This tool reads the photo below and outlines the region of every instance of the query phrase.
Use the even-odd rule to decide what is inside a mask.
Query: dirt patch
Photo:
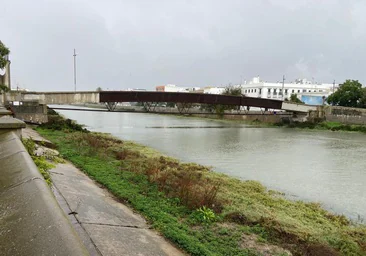
[[[243,234],[241,239],[240,246],[242,248],[251,249],[256,251],[260,253],[265,256],[278,255],[285,255],[292,256],[291,252],[282,248],[278,246],[260,242],[258,236],[254,234]]]
[[[306,253],[307,256],[340,256],[341,254],[330,247],[325,245],[318,244],[314,244],[308,246]]]

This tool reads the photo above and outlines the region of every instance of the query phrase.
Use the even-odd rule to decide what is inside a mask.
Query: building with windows
[[[206,94],[223,94],[224,90],[225,92],[225,87],[204,87],[203,89],[203,93]]]
[[[292,94],[296,94],[298,98],[306,104],[313,105],[322,105],[325,99],[336,90],[338,89],[339,84],[334,84],[314,83],[309,81],[305,79],[298,79],[293,82],[287,83],[278,82],[276,83],[265,82],[261,80],[259,76],[254,78],[248,83],[241,84],[242,92],[245,96],[252,97],[265,98],[282,100],[289,99]]]
[[[163,92],[196,92],[194,91],[201,89],[197,87],[179,87],[173,84],[168,84],[166,85],[156,86],[156,91]]]

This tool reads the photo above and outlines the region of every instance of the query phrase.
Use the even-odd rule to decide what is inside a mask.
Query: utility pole
[[[76,55],[76,51],[74,48],[74,56],[73,54],[74,60],[74,90],[76,93],[76,59],[77,53]]]
[[[335,79],[333,82],[333,92],[334,94],[335,86]]]
[[[282,100],[284,100],[284,87],[285,79],[285,75],[283,75],[282,88]]]

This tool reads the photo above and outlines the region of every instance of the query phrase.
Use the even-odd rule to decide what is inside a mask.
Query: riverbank
[[[285,128],[289,128],[293,129],[293,128],[313,130],[321,130],[338,131],[353,132],[357,132],[366,133],[366,126],[360,125],[343,124],[339,122],[335,122],[325,121],[316,123],[312,122],[286,122],[273,123],[275,124],[270,123],[262,122],[258,120],[250,121],[240,120],[226,119],[222,117],[212,118],[214,117],[208,117],[190,116],[179,116],[177,117],[186,118],[201,119],[218,122],[238,124],[248,125],[256,127],[275,128],[281,127]]]
[[[71,122],[65,122],[54,130],[43,127],[38,129],[42,135],[56,143],[61,154],[111,191],[118,197],[146,216],[153,226],[173,242],[193,255],[258,255],[258,251],[268,255],[286,255],[284,248],[296,255],[340,255],[336,252],[345,255],[365,255],[366,233],[365,227],[351,224],[345,217],[331,214],[318,205],[286,200],[279,193],[268,191],[261,184],[251,181],[241,181],[211,171],[208,167],[192,164],[184,164],[148,148],[131,142],[121,141],[103,134],[91,133],[81,130],[75,132],[75,125],[67,125]]]
[[[339,122],[334,122],[325,121],[317,123],[309,122],[304,122],[284,123],[279,123],[274,125],[274,126],[279,127],[292,128],[311,129],[320,130],[341,131],[355,132],[359,132],[366,133],[366,126],[362,125],[357,125],[343,124]]]
[[[84,173],[78,169],[68,161],[55,161],[58,153],[56,150],[51,149],[54,144],[42,138],[36,131],[32,130],[29,127],[22,130],[23,142],[32,158],[37,165],[42,174],[47,172],[47,176],[44,177],[50,186],[55,197],[64,212],[87,249],[90,255],[130,255],[153,256],[165,256],[172,255],[181,256],[185,255],[160,235],[150,228],[144,219],[138,214],[131,209],[120,202],[112,195],[108,191],[92,180]],[[47,161],[48,165],[47,171],[44,170],[45,166],[37,164],[38,163]],[[49,162],[52,162],[51,167]]]
[[[366,133],[366,126],[357,124],[345,124],[338,122],[325,121],[315,122],[297,122],[299,121],[291,122],[286,118],[281,122],[268,122],[262,121],[258,119],[250,120],[245,120],[225,118],[225,116],[220,116],[210,115],[210,117],[206,117],[203,115],[184,115],[176,114],[175,117],[200,119],[216,121],[227,123],[242,124],[249,125],[257,127],[264,127],[269,128],[274,127],[295,128],[317,130],[343,131],[354,132],[359,132]],[[106,109],[105,105],[87,104],[77,104],[74,106],[80,106],[92,108],[97,108]],[[123,109],[127,107],[117,107],[120,109]]]

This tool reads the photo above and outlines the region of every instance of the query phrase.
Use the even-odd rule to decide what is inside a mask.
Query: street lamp
[[[76,55],[76,51],[74,48],[74,55],[73,53],[74,61],[74,90],[76,93],[76,59],[77,53]]]
[[[284,100],[284,85],[285,79],[285,75],[283,75],[282,88],[282,100]]]

